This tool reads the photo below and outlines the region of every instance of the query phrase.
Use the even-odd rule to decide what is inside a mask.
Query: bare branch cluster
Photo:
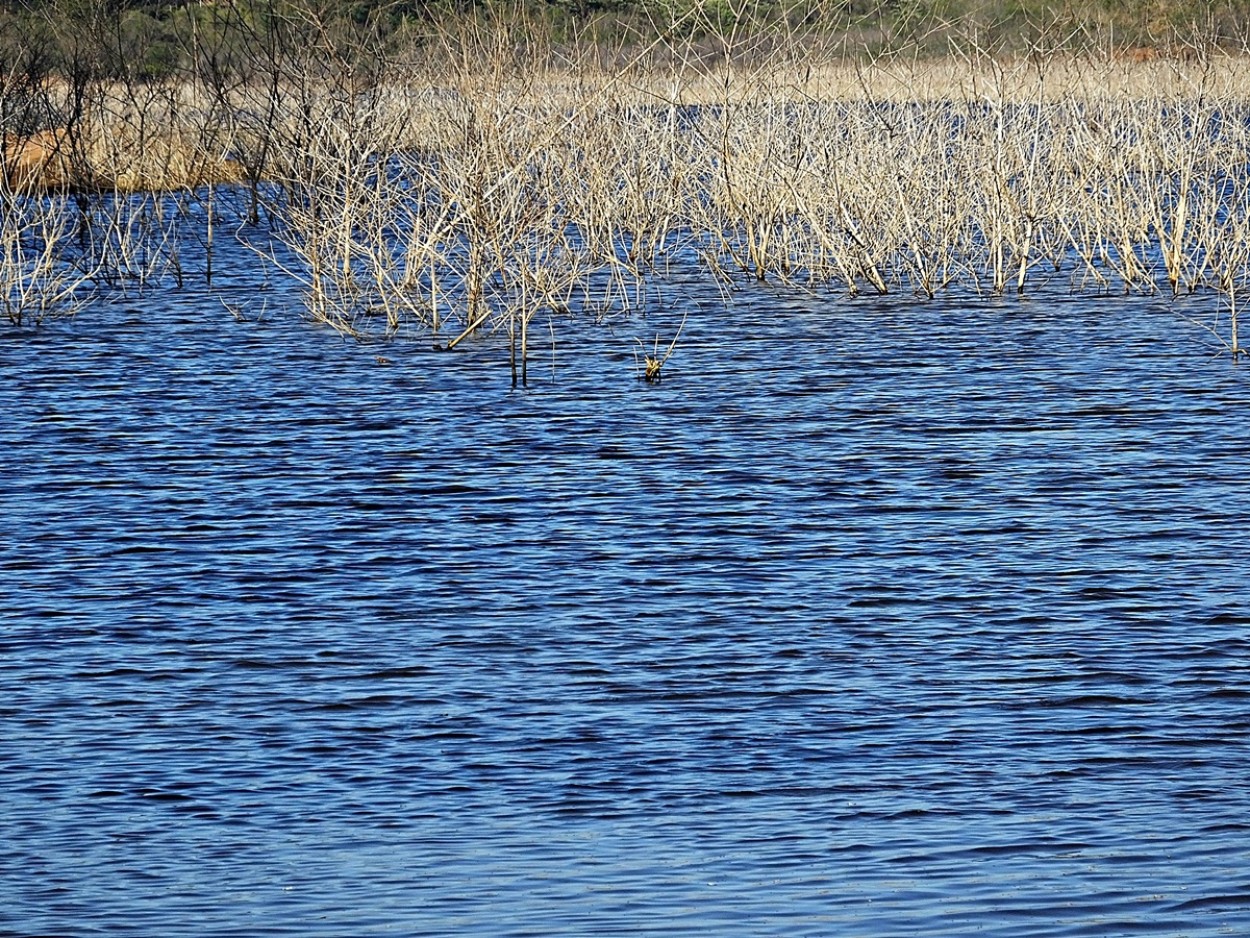
[[[0,78],[5,128],[1,282],[15,323],[75,305],[88,286],[127,289],[186,275],[184,245],[193,237],[211,282],[214,232],[227,216],[262,262],[300,282],[311,318],[354,336],[421,333],[448,349],[483,331],[507,335],[515,381],[525,381],[532,318],[544,311],[609,316],[642,308],[673,266],[706,265],[727,288],[760,281],[858,294],[1022,294],[1044,283],[1104,292],[1217,291],[1230,311],[1228,343],[1237,352],[1236,313],[1250,285],[1250,58],[1196,45],[1146,57],[1038,46],[1025,55],[1004,56],[970,38],[939,59],[903,52],[867,58],[783,25],[761,33],[735,12],[714,25],[692,6],[612,49],[599,42],[553,43],[521,20],[471,20],[422,34],[399,56],[393,38],[361,27],[348,35],[313,7],[285,6],[244,44],[194,49],[195,72],[173,81],[133,81],[12,69]]]

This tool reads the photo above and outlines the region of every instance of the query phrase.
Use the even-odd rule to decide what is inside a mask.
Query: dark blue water
[[[761,286],[739,294],[730,309],[672,291],[670,308],[606,326],[557,320],[534,359],[528,390],[511,391],[505,354],[490,338],[441,354],[418,342],[360,346],[298,320],[275,294],[262,321],[239,323],[193,289],[85,311],[75,320],[4,333],[0,345],[0,675],[0,932],[10,935],[993,935],[1245,935],[1250,933],[1250,643],[1246,372],[1165,300],[1062,298],[995,303],[786,295]],[[690,315],[660,386],[635,380],[633,340],[669,336]],[[1209,320],[1215,301],[1194,299],[1178,311]]]

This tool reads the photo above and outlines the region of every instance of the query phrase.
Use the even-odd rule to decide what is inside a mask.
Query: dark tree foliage
[[[1250,48],[1250,0],[940,0],[0,0],[0,66],[16,74],[26,68],[25,56],[52,70],[134,80],[157,80],[202,67],[200,49],[213,48],[214,67],[230,64],[238,47],[294,35],[278,25],[314,21],[322,25],[324,34],[349,35],[355,30],[398,42],[431,22],[445,25],[482,15],[512,14],[546,24],[551,36],[587,35],[577,27],[593,21],[595,37],[625,36],[635,40],[694,9],[703,14],[683,21],[713,32],[749,21],[836,34],[846,40],[846,47],[873,50],[891,43],[913,43],[918,49],[939,54],[949,50],[949,37],[973,30],[982,44],[1007,51],[1031,50],[1052,38],[1096,45],[1105,40],[1122,47],[1159,46],[1196,41],[1242,50]]]

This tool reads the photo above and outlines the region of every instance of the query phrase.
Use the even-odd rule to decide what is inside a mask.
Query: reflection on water
[[[679,291],[647,321],[558,325],[524,392],[509,391],[506,358],[489,340],[441,355],[416,344],[360,347],[282,314],[236,324],[214,299],[166,293],[4,338],[0,446],[6,469],[0,532],[0,629],[6,692],[0,700],[0,929],[9,934],[453,934],[1220,935],[1250,930],[1249,643],[1243,527],[1245,376],[1161,300],[1074,300],[949,304],[788,296],[752,286],[729,309]],[[691,314],[661,386],[634,380],[634,336],[671,335],[686,310]]]

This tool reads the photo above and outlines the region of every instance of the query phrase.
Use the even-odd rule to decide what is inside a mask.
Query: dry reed
[[[1250,286],[1250,58],[1210,53],[1145,59],[1044,53],[1007,60],[970,45],[939,61],[891,55],[867,63],[781,36],[765,47],[731,31],[710,58],[691,44],[649,42],[611,57],[596,49],[535,49],[507,31],[470,30],[442,34],[401,67],[377,57],[367,73],[307,51],[276,56],[250,80],[218,87],[98,88],[72,139],[33,136],[5,148],[10,173],[43,160],[47,172],[78,171],[127,191],[241,183],[252,199],[245,220],[271,219],[281,245],[259,251],[302,283],[312,318],[352,335],[417,329],[450,348],[485,330],[507,336],[514,380],[525,381],[532,318],[541,310],[625,313],[640,306],[668,265],[700,257],[723,283],[766,280],[859,293],[1023,293],[1054,280],[1077,290],[1185,293],[1210,289],[1225,298],[1230,320],[1221,340],[1239,354],[1235,317]],[[114,213],[98,243],[117,245],[101,268],[118,271],[154,255],[177,268],[179,231],[163,205],[147,196],[142,212]],[[45,144],[67,142],[67,166],[48,157]],[[136,232],[135,217],[156,221]]]

